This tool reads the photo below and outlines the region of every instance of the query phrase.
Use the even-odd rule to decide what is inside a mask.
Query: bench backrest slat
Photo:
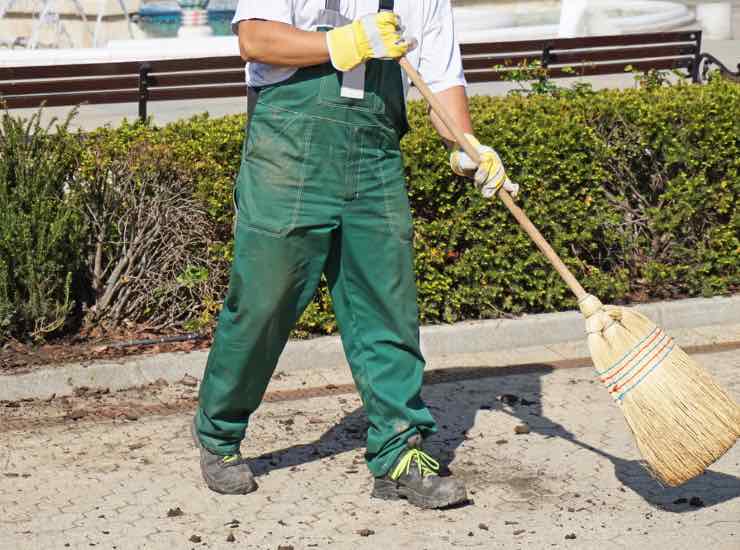
[[[545,46],[549,46],[553,49],[576,49],[606,47],[631,46],[650,44],[662,44],[682,42],[695,43],[700,35],[699,31],[684,31],[680,32],[645,33],[639,34],[598,36],[586,37],[542,39],[494,43],[466,44],[461,44],[461,52],[463,56],[484,54],[500,54],[542,51]]]
[[[213,84],[240,84],[245,88],[245,77],[243,69],[239,70],[215,71],[211,72],[187,73],[154,74],[149,77],[150,88],[182,86],[189,86]]]
[[[114,76],[116,77],[75,79],[32,81],[23,80],[18,82],[0,82],[0,96],[7,98],[16,96],[40,94],[50,95],[74,92],[93,92],[113,90],[138,90],[139,81],[138,76]]]
[[[583,65],[576,67],[555,67],[548,70],[548,77],[555,78],[610,75],[626,73],[630,67],[635,71],[644,72],[653,69],[657,70],[690,69],[693,63],[693,59],[663,59],[658,60],[611,63],[588,65]],[[508,71],[490,70],[492,71],[475,71],[465,72],[466,80],[470,83],[501,81],[508,79]]]
[[[2,100],[10,109],[31,108],[35,108],[42,104],[51,107],[77,105],[84,103],[90,104],[135,103],[138,99],[138,91],[130,90],[114,91],[102,92],[97,94],[84,92],[58,95],[36,95],[18,96]]]
[[[0,95],[7,98],[23,95],[42,94],[50,95],[74,92],[96,92],[110,90],[138,90],[139,82],[139,76],[114,76],[116,77],[32,81],[24,80],[17,82],[0,82]],[[226,71],[213,71],[193,73],[162,73],[149,76],[149,88],[159,87],[190,86],[197,85],[243,83],[244,79],[244,74],[242,70],[230,70]]]
[[[213,98],[246,97],[247,93],[247,87],[243,84],[237,85],[213,86],[193,86],[181,88],[158,88],[150,91],[150,99],[153,101],[178,100]]]

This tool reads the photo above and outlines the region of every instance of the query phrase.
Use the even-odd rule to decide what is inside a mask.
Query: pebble
[[[565,535],[565,539],[568,540],[574,540],[577,538],[575,534],[574,533],[570,533],[570,534]]]
[[[180,381],[181,384],[188,387],[193,387],[197,386],[198,382],[198,379],[186,373]]]
[[[372,535],[376,532],[370,529],[362,529],[357,531],[357,535],[358,534],[363,537],[367,537]]]
[[[515,434],[521,435],[524,434],[529,434],[531,430],[530,431],[530,427],[526,424],[521,424],[516,426],[515,426],[514,430]]]
[[[526,532],[526,530],[524,529],[518,529],[513,532],[513,535],[517,536]]]
[[[520,400],[521,399],[517,396],[512,394],[505,394],[498,396],[498,400],[501,402],[506,405],[513,405],[517,404]]]
[[[203,539],[199,536],[195,534],[193,534],[189,539],[190,542],[196,543],[200,543],[202,540]]]
[[[174,508],[170,508],[167,512],[167,517],[179,517],[184,515],[184,513],[180,507],[176,507]]]
[[[478,528],[482,530],[488,531],[489,529],[489,527],[485,524],[483,523],[479,523]]]
[[[71,419],[72,420],[78,420],[84,417],[88,414],[86,410],[77,409],[79,410],[74,410],[69,413],[68,412],[67,418]]]
[[[229,533],[229,534],[226,539],[226,542],[230,542],[232,543],[236,541],[235,537],[233,533]]]

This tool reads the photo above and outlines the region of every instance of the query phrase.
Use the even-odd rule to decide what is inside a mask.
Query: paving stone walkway
[[[442,428],[429,444],[470,485],[470,504],[446,511],[420,511],[401,503],[369,499],[371,481],[363,462],[363,438],[367,422],[355,393],[279,400],[265,404],[254,418],[244,449],[259,477],[260,491],[245,497],[224,497],[208,492],[200,478],[195,449],[188,436],[194,387],[171,385],[112,395],[89,394],[70,399],[23,403],[0,409],[0,550],[73,548],[142,549],[233,548],[299,550],[314,548],[363,549],[525,548],[530,549],[681,549],[698,547],[725,550],[740,550],[740,446],[733,449],[706,474],[680,488],[663,489],[640,467],[639,458],[619,412],[587,368],[554,369],[546,364],[521,369],[488,368],[483,358],[479,367],[468,366],[452,381],[426,385],[425,396]],[[171,413],[152,416],[130,413],[104,418],[88,415],[73,421],[70,409],[109,407],[116,400],[173,405]],[[696,356],[740,400],[740,354],[734,350]],[[2,423],[11,417],[28,422],[23,429],[3,430]],[[515,435],[514,428],[526,422],[529,434]],[[54,421],[61,410],[67,410],[66,421]],[[296,379],[294,388],[307,388]]]

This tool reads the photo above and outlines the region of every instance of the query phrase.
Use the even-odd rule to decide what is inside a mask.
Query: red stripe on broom
[[[672,343],[672,339],[667,337],[666,343],[656,352],[652,356],[645,365],[629,378],[627,381],[620,385],[616,385],[610,389],[610,393],[614,393],[618,391],[626,386],[639,375],[643,371],[651,366],[653,360],[667,347]]]
[[[612,378],[621,372],[631,364],[639,355],[641,353],[653,343],[658,337],[663,335],[662,331],[658,330],[652,338],[638,351],[636,355],[616,371],[608,376],[601,378],[601,381],[605,383]]]

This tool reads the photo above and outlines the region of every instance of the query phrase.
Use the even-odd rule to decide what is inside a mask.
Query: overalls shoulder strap
[[[393,11],[395,2],[392,0],[380,0],[379,5],[379,11]],[[338,12],[340,11],[340,6],[341,0],[326,0],[325,9]]]
[[[325,0],[325,8],[320,11],[318,16],[316,25],[318,30],[327,30],[351,23],[351,20],[341,14],[341,0]],[[394,0],[379,0],[379,11],[393,11],[395,3]]]

